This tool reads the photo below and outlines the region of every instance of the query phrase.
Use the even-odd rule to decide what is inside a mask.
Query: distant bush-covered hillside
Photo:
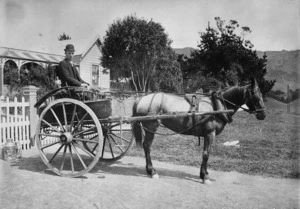
[[[299,77],[300,69],[300,50],[291,51],[287,51],[283,50],[284,51],[266,51],[267,57],[267,74],[265,78],[269,80],[277,79],[273,90],[280,90],[286,93],[287,85],[290,85],[290,89],[295,90],[300,87]],[[197,49],[190,47],[186,47],[184,48],[174,48],[174,51],[178,54],[183,54],[189,57],[192,51]],[[257,51],[258,57],[262,57],[265,52]]]
[[[195,50],[194,48],[190,47],[187,47],[183,48],[176,48],[172,49],[176,52],[174,53],[186,55],[188,57],[190,57],[191,52]]]
[[[300,88],[299,82],[300,62],[300,50],[291,51],[287,51],[283,50],[284,51],[266,51],[267,57],[267,65],[268,63],[267,69],[267,73],[266,78],[269,79],[276,79],[276,84],[275,82],[274,90],[280,90],[286,92],[287,86],[288,85],[290,85],[290,88],[294,90],[298,88]],[[257,53],[259,57],[263,56],[264,52],[258,51]]]

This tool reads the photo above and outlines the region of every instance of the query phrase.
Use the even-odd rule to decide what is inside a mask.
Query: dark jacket
[[[88,83],[81,79],[81,78],[76,68],[70,62],[65,59],[59,63],[57,74],[59,78],[61,81],[62,86],[80,86],[82,82],[83,83]]]

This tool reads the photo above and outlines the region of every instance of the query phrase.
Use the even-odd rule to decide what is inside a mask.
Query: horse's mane
[[[222,94],[224,98],[236,104],[237,104],[241,103],[244,98],[245,94],[245,88],[246,90],[249,86],[249,83],[248,85],[240,86],[232,86],[223,90],[222,89]]]

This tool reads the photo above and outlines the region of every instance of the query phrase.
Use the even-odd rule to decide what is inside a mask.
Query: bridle
[[[244,105],[238,105],[228,100],[223,97],[223,92],[219,92],[221,93],[217,93],[217,95],[216,95],[218,99],[220,99],[226,108],[227,109],[226,105],[224,104],[228,103],[235,107],[236,111],[235,109],[235,112],[231,114],[234,114],[236,112],[237,112],[238,109],[242,109],[244,111],[249,113],[250,114],[254,114],[265,111],[267,109],[265,108],[264,108],[252,110],[242,107]],[[255,93],[249,92],[249,91],[248,89],[247,92],[249,95],[253,95]],[[248,99],[250,99],[249,97]],[[255,108],[255,105],[254,106]]]

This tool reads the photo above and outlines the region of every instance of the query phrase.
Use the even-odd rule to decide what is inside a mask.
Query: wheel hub
[[[67,132],[63,133],[60,137],[60,139],[61,143],[68,144],[72,142],[73,138],[72,134],[70,132]]]

